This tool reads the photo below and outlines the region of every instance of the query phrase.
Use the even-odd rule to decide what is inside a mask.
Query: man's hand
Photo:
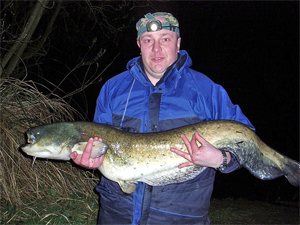
[[[95,141],[102,141],[102,139],[97,137],[93,138],[90,138],[84,151],[83,154],[78,154],[76,151],[71,153],[70,156],[73,161],[77,164],[86,168],[93,169],[95,169],[101,166],[104,159],[104,155],[101,156],[97,158],[91,158],[91,152],[94,140]]]
[[[218,168],[221,164],[223,160],[223,156],[220,150],[217,149],[208,142],[201,136],[200,136],[198,132],[196,132],[193,136],[191,141],[190,142],[187,138],[183,133],[181,136],[185,144],[188,151],[188,153],[179,150],[175,148],[171,148],[171,151],[179,155],[188,160],[188,162],[179,165],[178,167],[181,168],[195,165],[209,167],[214,168]],[[231,157],[230,153],[226,152],[227,156],[227,163],[229,163],[231,159]],[[197,142],[198,141],[201,145],[199,148]]]

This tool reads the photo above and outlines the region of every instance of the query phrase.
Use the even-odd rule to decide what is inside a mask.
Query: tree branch
[[[0,70],[0,77],[2,77],[5,69],[5,76],[10,76],[10,75],[20,62],[20,58],[22,58],[23,53],[35,30],[44,12],[45,6],[47,6],[49,1],[50,0],[38,0],[38,1],[35,6],[28,21],[25,26],[21,35],[16,42],[5,55],[1,63],[2,64]]]
[[[40,39],[40,40],[35,47],[31,48],[34,50],[25,52],[23,56],[23,60],[33,57],[36,53],[40,51],[41,48],[43,48],[43,46],[52,30],[53,25],[62,7],[62,0],[57,0],[57,5],[55,10],[51,18],[45,31],[43,35]]]

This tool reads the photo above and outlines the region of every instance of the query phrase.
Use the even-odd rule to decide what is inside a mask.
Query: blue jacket
[[[157,84],[153,86],[145,74],[140,57],[135,58],[128,62],[126,71],[107,81],[102,88],[98,98],[94,120],[96,122],[114,125],[133,132],[157,132],[171,129],[199,122],[220,119],[226,119],[239,121],[253,128],[251,123],[242,112],[239,106],[233,104],[224,88],[210,80],[207,76],[190,68],[192,62],[187,52],[181,49],[177,61],[171,65]],[[129,195],[122,192],[117,184],[103,177],[96,189],[101,194],[100,201],[99,224],[209,224],[208,212],[215,174],[215,169],[208,168],[195,179],[179,184],[173,184],[160,187],[154,187],[141,183],[137,183],[137,189],[134,193]],[[224,173],[228,173],[240,167],[234,156]]]

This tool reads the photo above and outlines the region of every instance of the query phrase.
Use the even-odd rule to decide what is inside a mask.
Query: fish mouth
[[[70,158],[69,156],[71,152],[69,153],[65,153],[65,150],[62,154],[61,151],[61,147],[59,146],[45,145],[47,146],[41,145],[38,143],[34,143],[36,144],[28,144],[24,146],[21,146],[22,151],[29,156],[31,156],[35,158],[54,159],[55,160],[69,160]]]
[[[28,137],[27,139],[27,143],[33,145],[35,142],[36,144],[36,139],[34,135],[29,133],[27,133],[27,137]]]
[[[37,156],[31,155],[29,151],[27,150],[31,149],[33,144],[29,143],[27,144],[21,145],[20,147],[24,153],[25,153],[29,156],[32,156],[33,157],[33,161],[31,166],[33,169],[34,165],[34,164],[36,160]]]
[[[28,142],[28,144],[24,144],[20,146],[21,149],[26,153],[27,153],[26,149],[27,150],[31,148],[33,144],[32,144]]]
[[[23,145],[20,147],[21,149],[27,156],[31,156],[36,158],[37,157],[35,152],[33,151],[32,150],[32,144],[26,144],[28,145]]]

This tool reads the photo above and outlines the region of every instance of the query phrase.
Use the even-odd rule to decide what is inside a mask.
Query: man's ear
[[[137,40],[137,44],[140,49],[140,44],[139,40]]]
[[[180,50],[181,40],[180,36],[177,41],[177,43],[178,53]]]

